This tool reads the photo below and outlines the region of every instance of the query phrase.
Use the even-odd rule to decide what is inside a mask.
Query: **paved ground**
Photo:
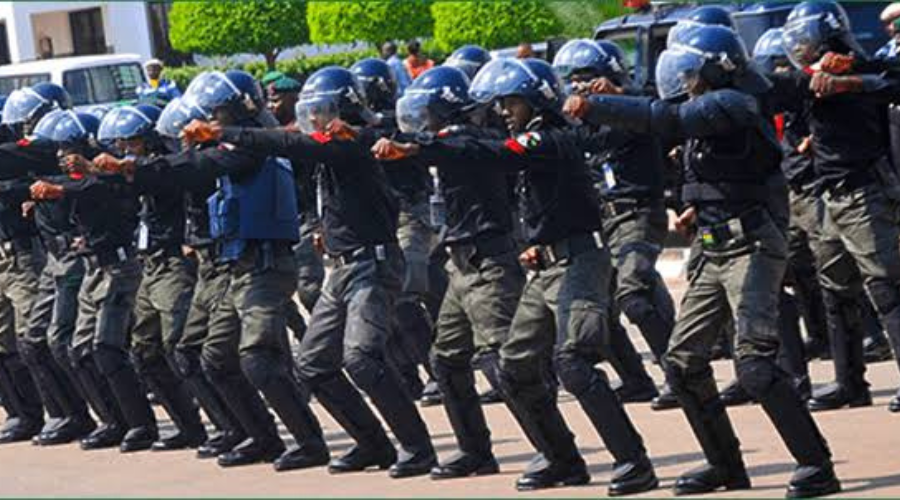
[[[209,461],[197,461],[190,452],[120,454],[115,451],[82,452],[75,445],[43,449],[24,444],[0,446],[0,496],[205,497],[509,497],[513,496],[576,497],[603,497],[612,461],[576,404],[564,395],[562,406],[590,466],[594,481],[590,485],[519,496],[511,486],[533,453],[502,405],[489,406],[487,411],[503,472],[496,476],[436,483],[426,478],[391,480],[384,473],[374,472],[335,477],[322,470],[276,473],[266,464],[226,471]],[[869,374],[875,397],[874,407],[815,415],[831,445],[838,473],[843,480],[846,497],[900,497],[900,415],[889,415],[885,406],[899,383],[895,364],[883,363],[872,366]],[[728,493],[728,497],[781,497],[793,463],[759,406],[747,406],[731,410],[755,489],[741,494]],[[661,489],[647,496],[668,496],[677,474],[702,463],[700,452],[679,410],[655,413],[645,403],[627,407],[645,439],[662,482]],[[441,407],[423,409],[439,453],[445,455],[456,447]],[[333,453],[340,453],[350,447],[350,439],[316,405],[315,410],[322,418]],[[811,366],[815,383],[826,383],[832,375],[830,363],[816,362]],[[720,361],[715,367],[718,380],[724,385],[731,379],[731,364]],[[661,373],[653,367],[653,375],[661,380]]]

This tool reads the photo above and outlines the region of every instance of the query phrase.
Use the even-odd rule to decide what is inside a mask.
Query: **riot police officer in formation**
[[[579,39],[564,44],[551,65],[537,59],[494,59],[480,46],[464,46],[399,92],[392,67],[377,58],[319,70],[303,83],[281,75],[264,89],[245,71],[206,71],[164,109],[140,103],[96,115],[72,109],[67,91],[49,82],[19,89],[3,100],[0,187],[0,394],[7,418],[0,430],[0,443],[30,440],[43,447],[79,441],[83,449],[117,447],[124,452],[190,449],[226,468],[268,461],[278,471],[326,466],[331,475],[381,468],[394,478],[428,475],[435,480],[494,474],[500,470],[475,382],[480,369],[537,453],[515,485],[520,491],[586,484],[592,478],[557,401],[559,387],[572,394],[614,459],[608,495],[629,495],[658,488],[652,457],[623,404],[654,399],[654,409],[681,407],[707,462],[676,479],[676,495],[751,488],[751,482],[726,405],[757,401],[798,465],[786,489],[788,497],[823,496],[841,491],[830,448],[810,412],[870,405],[864,339],[885,333],[894,348],[900,347],[900,231],[894,218],[900,183],[889,150],[888,105],[900,96],[900,74],[891,59],[868,59],[853,37],[846,14],[836,2],[800,2],[782,27],[765,32],[750,55],[723,8],[700,7],[673,28],[656,67],[656,96],[631,86],[623,52],[614,42]],[[675,228],[691,239],[690,282],[678,312],[656,265],[668,231],[663,178],[675,150],[682,182]],[[439,461],[426,423],[414,402],[419,399],[443,404],[459,450]],[[720,395],[709,362],[723,332],[732,332],[737,381]],[[640,331],[667,380],[658,391],[619,321],[622,314]],[[334,458],[311,404],[312,397],[353,439],[354,447]],[[811,394],[806,358],[833,357],[835,382]],[[151,390],[175,425],[175,432],[161,437],[147,393]],[[623,384],[614,390],[598,362],[608,360]],[[276,426],[276,416],[297,442],[288,450]],[[437,389],[424,391],[422,367]],[[299,313],[293,294],[309,313],[308,323]],[[214,424],[208,435],[199,410]],[[900,411],[900,393],[888,408]]]

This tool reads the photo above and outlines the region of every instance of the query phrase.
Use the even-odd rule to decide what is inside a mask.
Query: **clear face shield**
[[[400,131],[406,133],[418,133],[433,130],[438,124],[428,109],[431,93],[430,91],[417,91],[414,89],[406,92],[404,96],[397,101],[396,110],[396,118]]]
[[[215,109],[221,106],[225,103],[241,95],[240,91],[222,72],[208,72],[200,75],[195,78],[188,87],[184,95],[185,98],[190,100],[194,103],[206,113],[207,119],[211,119]]]
[[[817,15],[794,20],[784,26],[782,36],[783,47],[789,59],[796,68],[801,69],[808,67],[817,62],[824,52],[827,45],[827,37],[823,29],[821,16]]]
[[[113,143],[118,140],[129,139],[142,135],[152,128],[154,122],[138,109],[130,106],[113,109],[108,113],[101,123],[98,133],[98,141],[105,145]]]
[[[29,88],[14,90],[8,98],[4,106],[2,114],[2,123],[11,126],[21,125],[32,121],[43,106],[49,105],[49,102],[39,94]]]
[[[336,119],[340,118],[340,109],[337,95],[321,94],[316,94],[309,96],[301,97],[296,106],[296,117],[297,123],[302,132],[308,134],[325,132],[329,123]]]

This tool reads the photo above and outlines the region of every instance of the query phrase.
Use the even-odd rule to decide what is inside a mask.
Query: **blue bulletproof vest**
[[[218,179],[218,190],[208,198],[211,236],[217,241],[220,262],[229,262],[239,259],[249,241],[297,241],[299,232],[299,227],[295,180],[291,163],[283,158],[268,157],[260,171],[238,183],[226,175]]]

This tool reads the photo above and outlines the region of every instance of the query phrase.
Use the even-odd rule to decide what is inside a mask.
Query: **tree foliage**
[[[490,49],[514,45],[526,41],[538,41],[560,34],[563,28],[561,21],[549,7],[548,2],[540,0],[474,0],[470,1],[437,1],[432,4],[431,9],[434,20],[434,38],[441,49],[448,50],[469,43],[480,45]]]
[[[318,44],[349,43],[361,41],[375,43],[379,43],[389,40],[403,40],[431,35],[433,23],[429,6],[430,0],[370,0],[336,1],[313,0],[309,2],[307,9],[307,21],[309,26],[311,41]]]
[[[276,58],[282,49],[306,43],[309,39],[306,21],[306,3],[298,0],[266,0],[208,1],[179,1],[174,4],[170,13],[170,41],[174,49],[208,55],[231,55],[241,53],[252,53],[263,54],[269,67],[274,68]]]
[[[563,26],[562,35],[567,38],[590,38],[598,25],[605,20],[617,16],[624,15],[627,11],[620,0],[582,0],[578,1],[564,0],[547,0],[548,6],[560,20]]]

